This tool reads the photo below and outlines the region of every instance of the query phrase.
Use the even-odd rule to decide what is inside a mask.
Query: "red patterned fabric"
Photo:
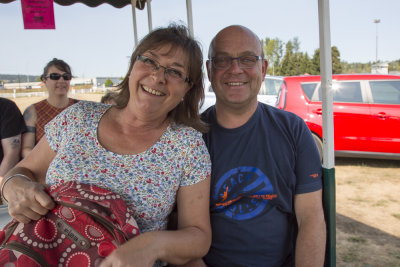
[[[98,266],[102,260],[123,243],[139,234],[139,230],[132,213],[126,206],[120,196],[97,186],[77,183],[72,181],[64,184],[51,186],[49,192],[58,205],[45,216],[28,224],[24,224],[13,221],[0,231],[0,243],[3,247],[0,251],[0,266],[14,266],[9,264],[20,267],[53,266]]]
[[[44,126],[56,116],[68,107],[78,102],[78,100],[69,98],[69,101],[67,106],[63,108],[57,108],[49,104],[47,100],[45,99],[37,103],[33,104],[36,111],[37,117],[36,123],[35,125],[36,131],[35,136],[36,140],[36,144],[38,143],[44,134]]]

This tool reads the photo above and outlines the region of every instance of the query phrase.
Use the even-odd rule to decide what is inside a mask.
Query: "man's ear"
[[[267,72],[268,65],[268,61],[265,59],[263,59],[262,64],[262,69],[263,77],[265,77]]]
[[[211,80],[211,61],[209,60],[206,61],[207,75],[210,82]]]

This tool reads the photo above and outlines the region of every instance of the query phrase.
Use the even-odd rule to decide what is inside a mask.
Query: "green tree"
[[[265,57],[268,61],[269,65],[267,72],[267,73],[271,75],[275,75],[275,73],[279,73],[279,69],[280,63],[283,53],[283,43],[280,39],[276,38],[275,39],[265,38],[265,41],[261,40],[264,53]]]
[[[317,48],[314,52],[314,54],[311,60],[310,69],[310,74],[315,75],[319,75],[320,73],[320,50],[318,49]]]
[[[394,60],[396,61],[389,62],[388,71],[395,71],[399,72],[400,70],[400,59],[398,60]]]
[[[303,74],[308,74],[310,73],[309,68],[311,61],[307,53],[307,52],[303,54],[302,52],[300,55],[300,74],[305,75]]]
[[[296,54],[300,52],[300,42],[298,38],[299,37],[294,37],[291,42],[292,42],[293,52]]]
[[[106,87],[111,87],[113,84],[112,80],[109,78],[107,78],[104,84]]]
[[[290,76],[295,75],[296,70],[295,61],[295,57],[293,51],[293,45],[291,41],[289,41],[286,43],[285,50],[285,54],[282,60],[281,67],[279,75],[286,76]]]
[[[340,60],[340,53],[337,47],[333,46],[331,49],[332,63],[332,73],[334,74],[338,74],[342,73],[342,66]],[[320,49],[316,49],[314,53],[314,55],[311,61],[310,70],[310,74],[317,75],[321,74],[320,73]]]
[[[337,47],[335,46],[333,46],[331,50],[332,56],[332,73],[334,74],[338,74],[342,73],[342,68],[340,60],[340,53]]]

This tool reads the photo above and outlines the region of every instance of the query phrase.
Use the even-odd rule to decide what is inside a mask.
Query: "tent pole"
[[[136,0],[131,0],[132,11],[133,25],[134,36],[135,46],[136,47],[138,43],[137,29],[136,22]]]
[[[147,0],[146,3],[147,1],[147,6],[148,18],[148,22],[149,32],[153,31],[152,30],[152,19],[151,4],[151,0]]]
[[[330,28],[330,19],[329,0],[318,0],[319,26],[320,52],[321,85],[322,89],[323,139],[323,194],[324,210],[327,227],[327,241],[325,261],[325,266],[332,267],[336,266],[336,216],[335,193],[334,144],[333,106],[332,77],[332,62],[331,51]]]
[[[187,12],[187,14],[188,26],[191,37],[194,37],[193,23],[192,12],[192,5],[191,0],[186,0]]]

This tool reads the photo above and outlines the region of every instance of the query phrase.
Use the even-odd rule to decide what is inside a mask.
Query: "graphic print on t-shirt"
[[[278,197],[274,193],[274,189],[269,179],[262,171],[255,167],[242,166],[230,170],[223,175],[218,181],[215,186],[215,190],[212,196],[215,206],[212,208],[214,212],[220,212],[230,218],[237,220],[245,220],[250,219],[260,214],[266,207],[269,200]]]

